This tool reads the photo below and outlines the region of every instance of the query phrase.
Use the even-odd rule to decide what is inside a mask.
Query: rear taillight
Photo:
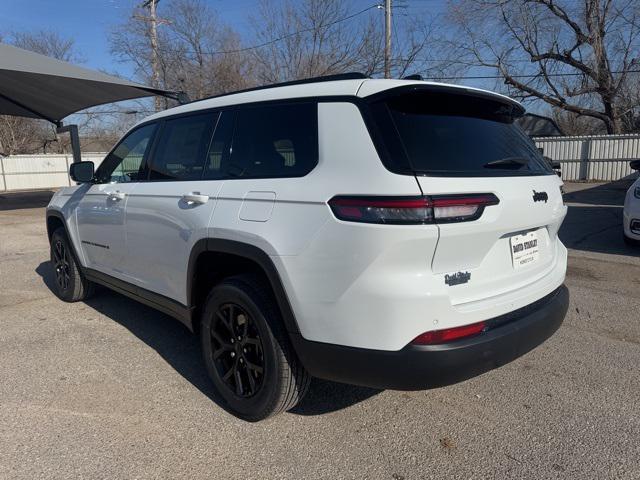
[[[485,207],[498,204],[499,200],[493,193],[481,194],[446,195],[411,197],[374,197],[352,196],[338,196],[331,199],[328,203],[337,219],[347,221],[383,224],[423,224],[461,222],[475,220],[481,216]]]
[[[464,338],[468,338],[479,334],[484,330],[486,326],[484,322],[479,322],[473,324],[447,329],[431,331],[422,334],[415,338],[411,343],[415,345],[430,345],[446,343]]]

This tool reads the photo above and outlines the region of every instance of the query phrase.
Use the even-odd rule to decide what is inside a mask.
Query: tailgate
[[[528,177],[486,178],[442,178],[416,177],[423,191],[432,195],[458,193],[493,193],[499,198],[499,204],[487,207],[479,219],[471,222],[439,224],[439,239],[432,261],[432,269],[435,274],[454,276],[460,272],[471,274],[468,282],[450,285],[449,291],[452,304],[464,303],[501,294],[524,287],[535,282],[548,273],[555,266],[557,233],[566,213],[560,189],[561,181],[554,175]]]

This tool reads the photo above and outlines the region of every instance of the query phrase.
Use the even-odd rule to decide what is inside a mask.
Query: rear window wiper
[[[526,158],[522,157],[507,157],[500,159],[489,162],[483,165],[484,168],[513,168],[518,169],[523,167],[527,165],[530,160]]]

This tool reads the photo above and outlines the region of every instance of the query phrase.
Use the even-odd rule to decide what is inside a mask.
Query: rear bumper
[[[528,352],[549,338],[560,326],[567,312],[569,301],[569,290],[563,285],[550,294],[528,306],[488,321],[489,330],[477,336],[445,344],[429,346],[408,345],[399,351],[384,351],[349,347],[305,340],[299,335],[291,335],[294,345],[302,363],[311,375],[328,380],[377,388],[403,390],[417,390],[444,386],[468,379],[505,364]]]

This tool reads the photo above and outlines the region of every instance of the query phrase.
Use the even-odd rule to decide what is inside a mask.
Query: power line
[[[450,76],[428,77],[422,77],[426,80],[453,80],[462,79],[460,80],[469,79],[501,79],[506,78],[502,75],[494,75],[490,76]],[[544,76],[548,77],[583,76],[583,73],[567,73],[546,74]],[[529,75],[510,75],[511,78],[534,78],[543,76],[542,74],[533,74]],[[634,73],[640,73],[640,70],[629,70],[625,71],[612,71],[611,74]]]
[[[315,30],[329,27],[354,18],[370,10],[381,8],[381,4],[375,4],[357,12],[317,27],[312,27],[287,34],[260,44],[233,50],[211,51],[203,51],[198,53],[205,55],[220,55],[240,53],[261,48],[300,34],[311,32]],[[164,51],[176,52],[176,50],[162,48],[158,49]],[[191,51],[190,53],[195,54],[196,52]]]

